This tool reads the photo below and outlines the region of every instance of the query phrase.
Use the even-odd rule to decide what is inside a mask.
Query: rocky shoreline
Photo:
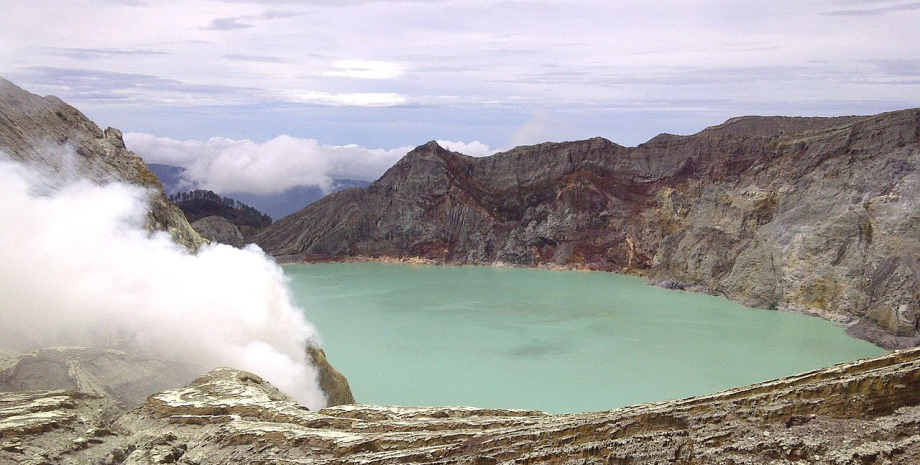
[[[509,263],[477,264],[453,263],[442,260],[421,257],[367,256],[278,256],[273,258],[281,265],[298,264],[347,263],[383,263],[430,266],[479,266],[508,267],[577,272],[612,272],[578,265],[541,264],[536,266],[526,266]],[[889,351],[910,348],[920,345],[920,337],[895,335],[871,323],[852,316],[806,308],[782,306],[770,310],[806,315],[823,319],[845,328],[846,334],[851,337],[869,342]],[[655,282],[649,279],[647,284],[670,290],[698,293],[731,299],[726,296],[709,292],[704,288],[668,281]],[[626,270],[620,274],[637,277],[648,278],[647,272],[640,270],[633,272]]]
[[[853,322],[850,334],[890,349],[916,345],[920,339],[920,242],[910,240],[920,228],[920,171],[920,108],[869,116],[828,118],[740,117],[689,136],[660,135],[636,147],[623,147],[602,138],[521,147],[479,159],[446,150],[433,141],[416,148],[368,187],[337,192],[273,224],[253,240],[268,253],[284,261],[363,260],[372,257],[427,263],[518,266],[611,271],[648,277],[651,282],[724,297],[750,307],[816,314],[833,321]]]

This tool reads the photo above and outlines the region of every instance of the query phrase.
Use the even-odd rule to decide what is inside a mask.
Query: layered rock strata
[[[600,139],[529,146],[478,159],[445,150],[433,142],[416,148],[367,188],[338,192],[270,226],[255,241],[280,260],[310,261],[352,258],[421,259],[457,264],[504,264],[595,269],[640,274],[666,286],[721,295],[750,306],[809,312],[839,321],[860,322],[852,332],[887,347],[915,346],[920,338],[920,172],[920,108],[864,117],[816,118],[742,117],[689,136],[660,135],[633,149]]]
[[[456,407],[424,408],[349,405],[309,412],[256,375],[226,368],[214,370],[185,387],[156,393],[140,406],[115,419],[110,397],[62,391],[0,393],[0,461],[15,463],[169,463],[192,464],[225,463],[594,463],[751,464],[770,463],[833,464],[914,464],[920,460],[920,348],[705,396],[586,414],[554,415],[537,412]]]
[[[149,357],[143,357],[118,350],[77,347],[53,347],[16,355],[9,354],[0,359],[0,391],[53,390],[67,390],[95,396],[106,396],[112,399],[117,409],[127,410],[144,402],[149,395],[165,389],[183,386],[193,380],[203,371],[201,367]]]

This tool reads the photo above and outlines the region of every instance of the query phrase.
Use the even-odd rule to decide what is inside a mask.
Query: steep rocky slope
[[[192,464],[227,463],[465,463],[760,464],[915,464],[920,457],[920,348],[701,397],[585,414],[553,415],[532,411],[491,410],[461,407],[422,408],[349,405],[310,412],[254,374],[225,368],[214,370],[183,388],[164,391],[149,397],[144,404],[120,416],[109,397],[66,391],[36,391],[0,394],[0,463],[169,463]]]
[[[318,379],[320,386],[327,399],[326,406],[333,406],[351,404],[357,403],[354,397],[346,377],[329,363],[324,350],[318,346],[312,345],[307,345],[306,352],[309,360],[318,369]]]
[[[194,251],[205,242],[191,227],[182,212],[167,200],[161,183],[140,158],[126,148],[120,131],[113,128],[101,129],[79,111],[53,96],[43,97],[28,92],[0,77],[0,159],[9,159],[30,164],[61,183],[84,179],[103,184],[114,182],[126,182],[150,189],[152,193],[147,226],[152,230],[168,231],[175,241]]]
[[[864,117],[816,118],[742,117],[691,136],[661,135],[633,149],[602,139],[521,147],[486,158],[474,158],[447,151],[433,142],[416,148],[369,187],[336,193],[278,222],[256,238],[258,244],[281,260],[326,260],[347,257],[420,257],[446,263],[497,264],[574,267],[640,274],[665,285],[721,295],[751,306],[813,312],[832,319],[860,323],[850,329],[856,334],[888,347],[911,346],[919,342],[920,300],[920,110],[915,109]]]

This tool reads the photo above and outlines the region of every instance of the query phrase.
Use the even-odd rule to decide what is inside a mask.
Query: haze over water
[[[868,343],[847,337],[842,328],[823,320],[803,315],[747,308],[722,298],[655,288],[640,278],[612,274],[481,267],[447,267],[360,263],[355,264],[285,265],[296,300],[317,327],[331,363],[348,377],[357,401],[368,404],[425,406],[448,405],[533,409],[555,412],[597,411],[646,402],[700,395],[824,367],[835,363],[880,355],[886,351]]]

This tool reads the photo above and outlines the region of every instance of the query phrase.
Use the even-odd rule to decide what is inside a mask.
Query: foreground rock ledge
[[[111,421],[111,398],[69,391],[42,391],[0,393],[0,463],[438,463],[704,463],[737,464],[761,463],[914,464],[920,461],[920,349],[913,349],[702,397],[636,406],[597,413],[554,415],[531,411],[479,409],[464,407],[422,408],[349,405],[310,412],[254,374],[226,368],[211,371],[185,388],[155,393],[142,405]]]

